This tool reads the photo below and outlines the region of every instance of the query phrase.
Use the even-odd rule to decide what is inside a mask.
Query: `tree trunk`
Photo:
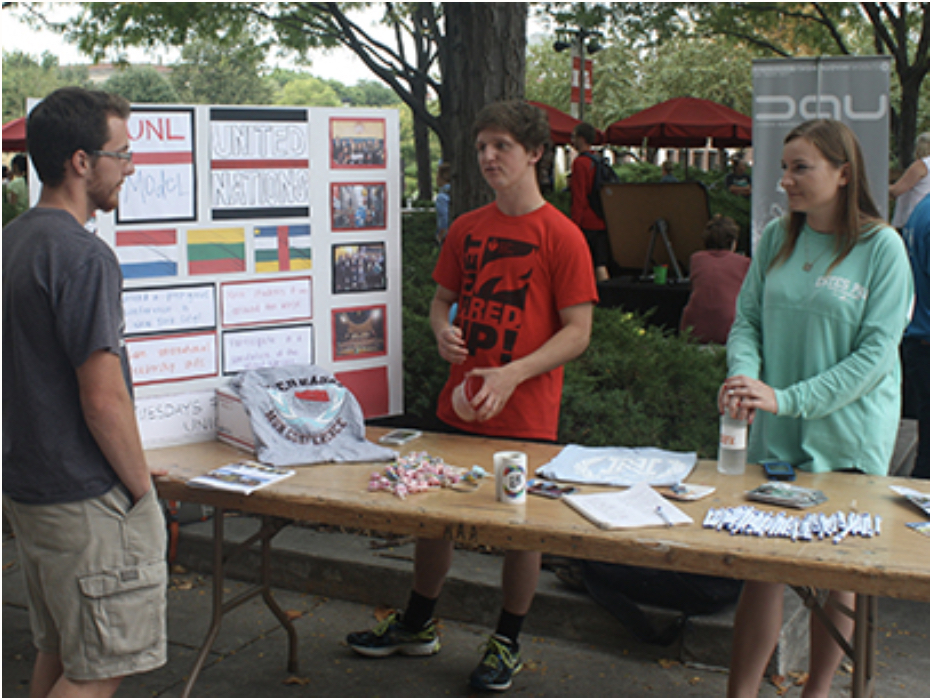
[[[413,124],[417,180],[417,198],[422,201],[429,201],[433,199],[432,184],[433,180],[430,147],[429,128],[426,122],[414,115]],[[421,81],[415,81],[412,86],[412,91],[415,99],[426,104],[426,85]]]
[[[447,100],[442,106],[441,119],[444,133],[443,158],[452,164],[451,218],[492,201],[493,193],[484,181],[477,164],[472,128],[475,116],[482,107],[495,101],[524,98],[527,5],[520,3],[444,3],[448,49],[448,63],[444,67],[444,84]]]

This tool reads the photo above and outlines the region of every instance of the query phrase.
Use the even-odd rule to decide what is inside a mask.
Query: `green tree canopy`
[[[284,105],[315,106],[338,106],[342,104],[336,91],[322,80],[308,75],[288,82],[277,92],[274,98],[274,103]]]
[[[130,66],[120,70],[107,79],[101,87],[105,91],[117,94],[134,103],[175,103],[180,101],[177,93],[167,78],[161,75],[156,68],[149,66]]]
[[[273,90],[263,76],[264,49],[250,41],[238,42],[232,45],[210,39],[197,39],[183,46],[180,61],[173,66],[171,80],[182,102],[208,104],[269,104],[272,100]]]
[[[26,103],[28,98],[43,98],[59,87],[70,85],[89,86],[88,70],[84,67],[76,68],[61,68],[57,57],[47,52],[38,59],[20,51],[7,52],[3,51],[3,74],[3,123],[24,116],[26,112]]]

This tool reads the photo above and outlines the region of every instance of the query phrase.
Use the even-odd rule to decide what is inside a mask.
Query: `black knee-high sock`
[[[421,595],[412,589],[409,599],[407,607],[401,618],[401,622],[410,630],[416,631],[421,629],[432,619],[436,604],[438,599],[431,599]]]
[[[507,639],[515,649],[518,647],[518,639],[525,616],[516,615],[502,609],[499,618],[497,628],[495,634]]]

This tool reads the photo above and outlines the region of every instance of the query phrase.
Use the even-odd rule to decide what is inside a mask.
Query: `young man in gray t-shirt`
[[[129,103],[116,95],[64,87],[48,96],[31,113],[26,126],[31,158],[44,187],[37,205],[3,229],[3,507],[13,526],[26,582],[34,642],[38,651],[30,688],[32,697],[85,691],[87,695],[112,696],[124,676],[156,668],[166,663],[166,601],[165,524],[141,445],[132,402],[130,376],[122,332],[121,272],[113,251],[83,227],[96,210],[113,211],[123,180],[134,172],[128,137]]]

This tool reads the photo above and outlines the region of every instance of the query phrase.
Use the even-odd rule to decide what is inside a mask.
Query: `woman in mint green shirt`
[[[750,420],[749,462],[772,458],[791,462],[795,467],[816,472],[850,470],[885,475],[892,454],[900,415],[900,370],[898,348],[909,317],[913,296],[912,274],[901,237],[883,222],[871,197],[859,144],[851,130],[839,121],[816,120],[803,123],[792,130],[784,140],[781,183],[788,197],[790,215],[766,226],[737,302],[737,315],[727,344],[729,377],[720,390],[719,408]],[[737,610],[728,697],[757,696],[766,666],[780,633],[784,590],[783,584],[747,582]],[[810,676],[801,698],[828,697],[832,678],[844,653],[818,618],[811,616]],[[854,622],[830,605],[826,610],[836,628],[848,639]],[[830,591],[833,599],[850,608],[855,603],[852,592]]]

